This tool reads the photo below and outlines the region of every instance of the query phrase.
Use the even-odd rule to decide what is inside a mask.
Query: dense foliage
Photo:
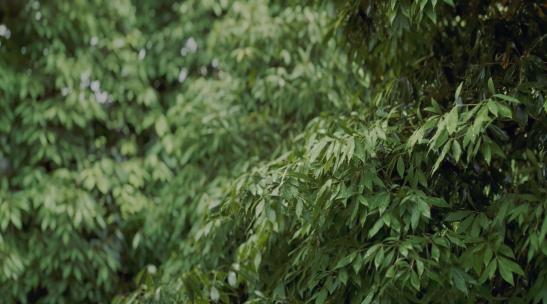
[[[0,1],[0,290],[3,302],[42,303],[324,303],[488,302],[547,303],[547,156],[546,5],[540,1],[475,0],[323,0],[319,1],[217,0],[108,0],[37,1]]]

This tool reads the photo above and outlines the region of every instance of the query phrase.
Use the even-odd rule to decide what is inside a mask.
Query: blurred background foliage
[[[488,302],[547,303],[547,189],[546,185],[547,93],[546,52],[547,6],[541,1],[473,0],[317,0],[313,1],[223,0],[132,0],[0,1],[0,292],[5,303],[341,303]]]

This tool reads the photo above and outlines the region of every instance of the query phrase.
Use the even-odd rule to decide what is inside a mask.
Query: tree
[[[547,250],[546,125],[545,6],[538,1],[366,0],[324,1],[197,1],[72,1],[0,3],[0,289],[7,302],[77,303],[82,302],[167,303],[270,303],[533,302],[547,301]]]
[[[181,301],[268,302],[362,303],[515,301],[536,302],[546,301],[545,236],[547,229],[545,191],[545,99],[544,8],[533,2],[473,1],[343,1],[337,4],[339,14],[332,31],[346,47],[358,75],[363,75],[361,87],[351,87],[342,96],[360,101],[347,107],[326,109],[308,123],[301,135],[294,138],[287,153],[266,160],[240,176],[225,193],[223,202],[214,208],[189,245],[184,242],[180,248],[196,248],[188,255],[200,257],[193,267],[183,266],[182,277],[165,275],[162,292],[152,289],[156,301],[170,295]],[[166,263],[166,269],[176,267],[177,263]],[[173,260],[188,259],[178,254]]]

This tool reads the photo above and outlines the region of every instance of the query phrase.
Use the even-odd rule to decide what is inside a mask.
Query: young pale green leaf
[[[511,108],[507,106],[502,104],[498,104],[498,109],[501,116],[509,118],[512,118],[512,112]]]
[[[237,277],[235,273],[236,272],[230,271],[228,274],[228,282],[230,286],[235,287],[236,287],[237,283]]]
[[[156,131],[159,136],[162,136],[166,134],[169,128],[168,125],[166,118],[164,116],[160,116],[156,121],[155,123],[155,127]]]
[[[456,107],[454,107],[445,118],[446,123],[446,127],[449,134],[453,134],[456,130],[458,125],[458,108]]]
[[[460,146],[459,141],[455,140],[452,143],[452,151],[451,149],[452,156],[457,163],[460,159],[462,151]]]
[[[219,301],[220,297],[220,294],[216,287],[212,286],[210,290],[210,297],[213,302],[215,302]]]
[[[494,100],[490,100],[487,102],[487,106],[489,110],[494,116],[498,117],[498,113],[499,111],[497,102],[494,101]]]
[[[440,126],[439,129],[436,134],[433,138],[431,144],[430,142],[430,147],[434,149],[439,149],[442,145],[443,147],[444,143],[448,140],[448,132],[446,128]]]
[[[510,96],[502,94],[496,94],[493,96],[501,99],[509,102],[516,104],[520,104],[521,103],[517,98]]]
[[[456,101],[457,103],[460,99],[461,101],[461,96],[462,88],[464,83],[462,83],[464,82],[460,83],[455,92],[455,94],[454,98]]]

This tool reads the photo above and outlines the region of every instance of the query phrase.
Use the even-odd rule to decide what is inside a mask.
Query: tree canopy
[[[6,303],[468,303],[484,302],[547,303],[547,156],[547,55],[547,7],[542,1],[474,0],[316,0],[312,1],[226,0],[81,0],[33,1],[0,1],[0,293]]]

